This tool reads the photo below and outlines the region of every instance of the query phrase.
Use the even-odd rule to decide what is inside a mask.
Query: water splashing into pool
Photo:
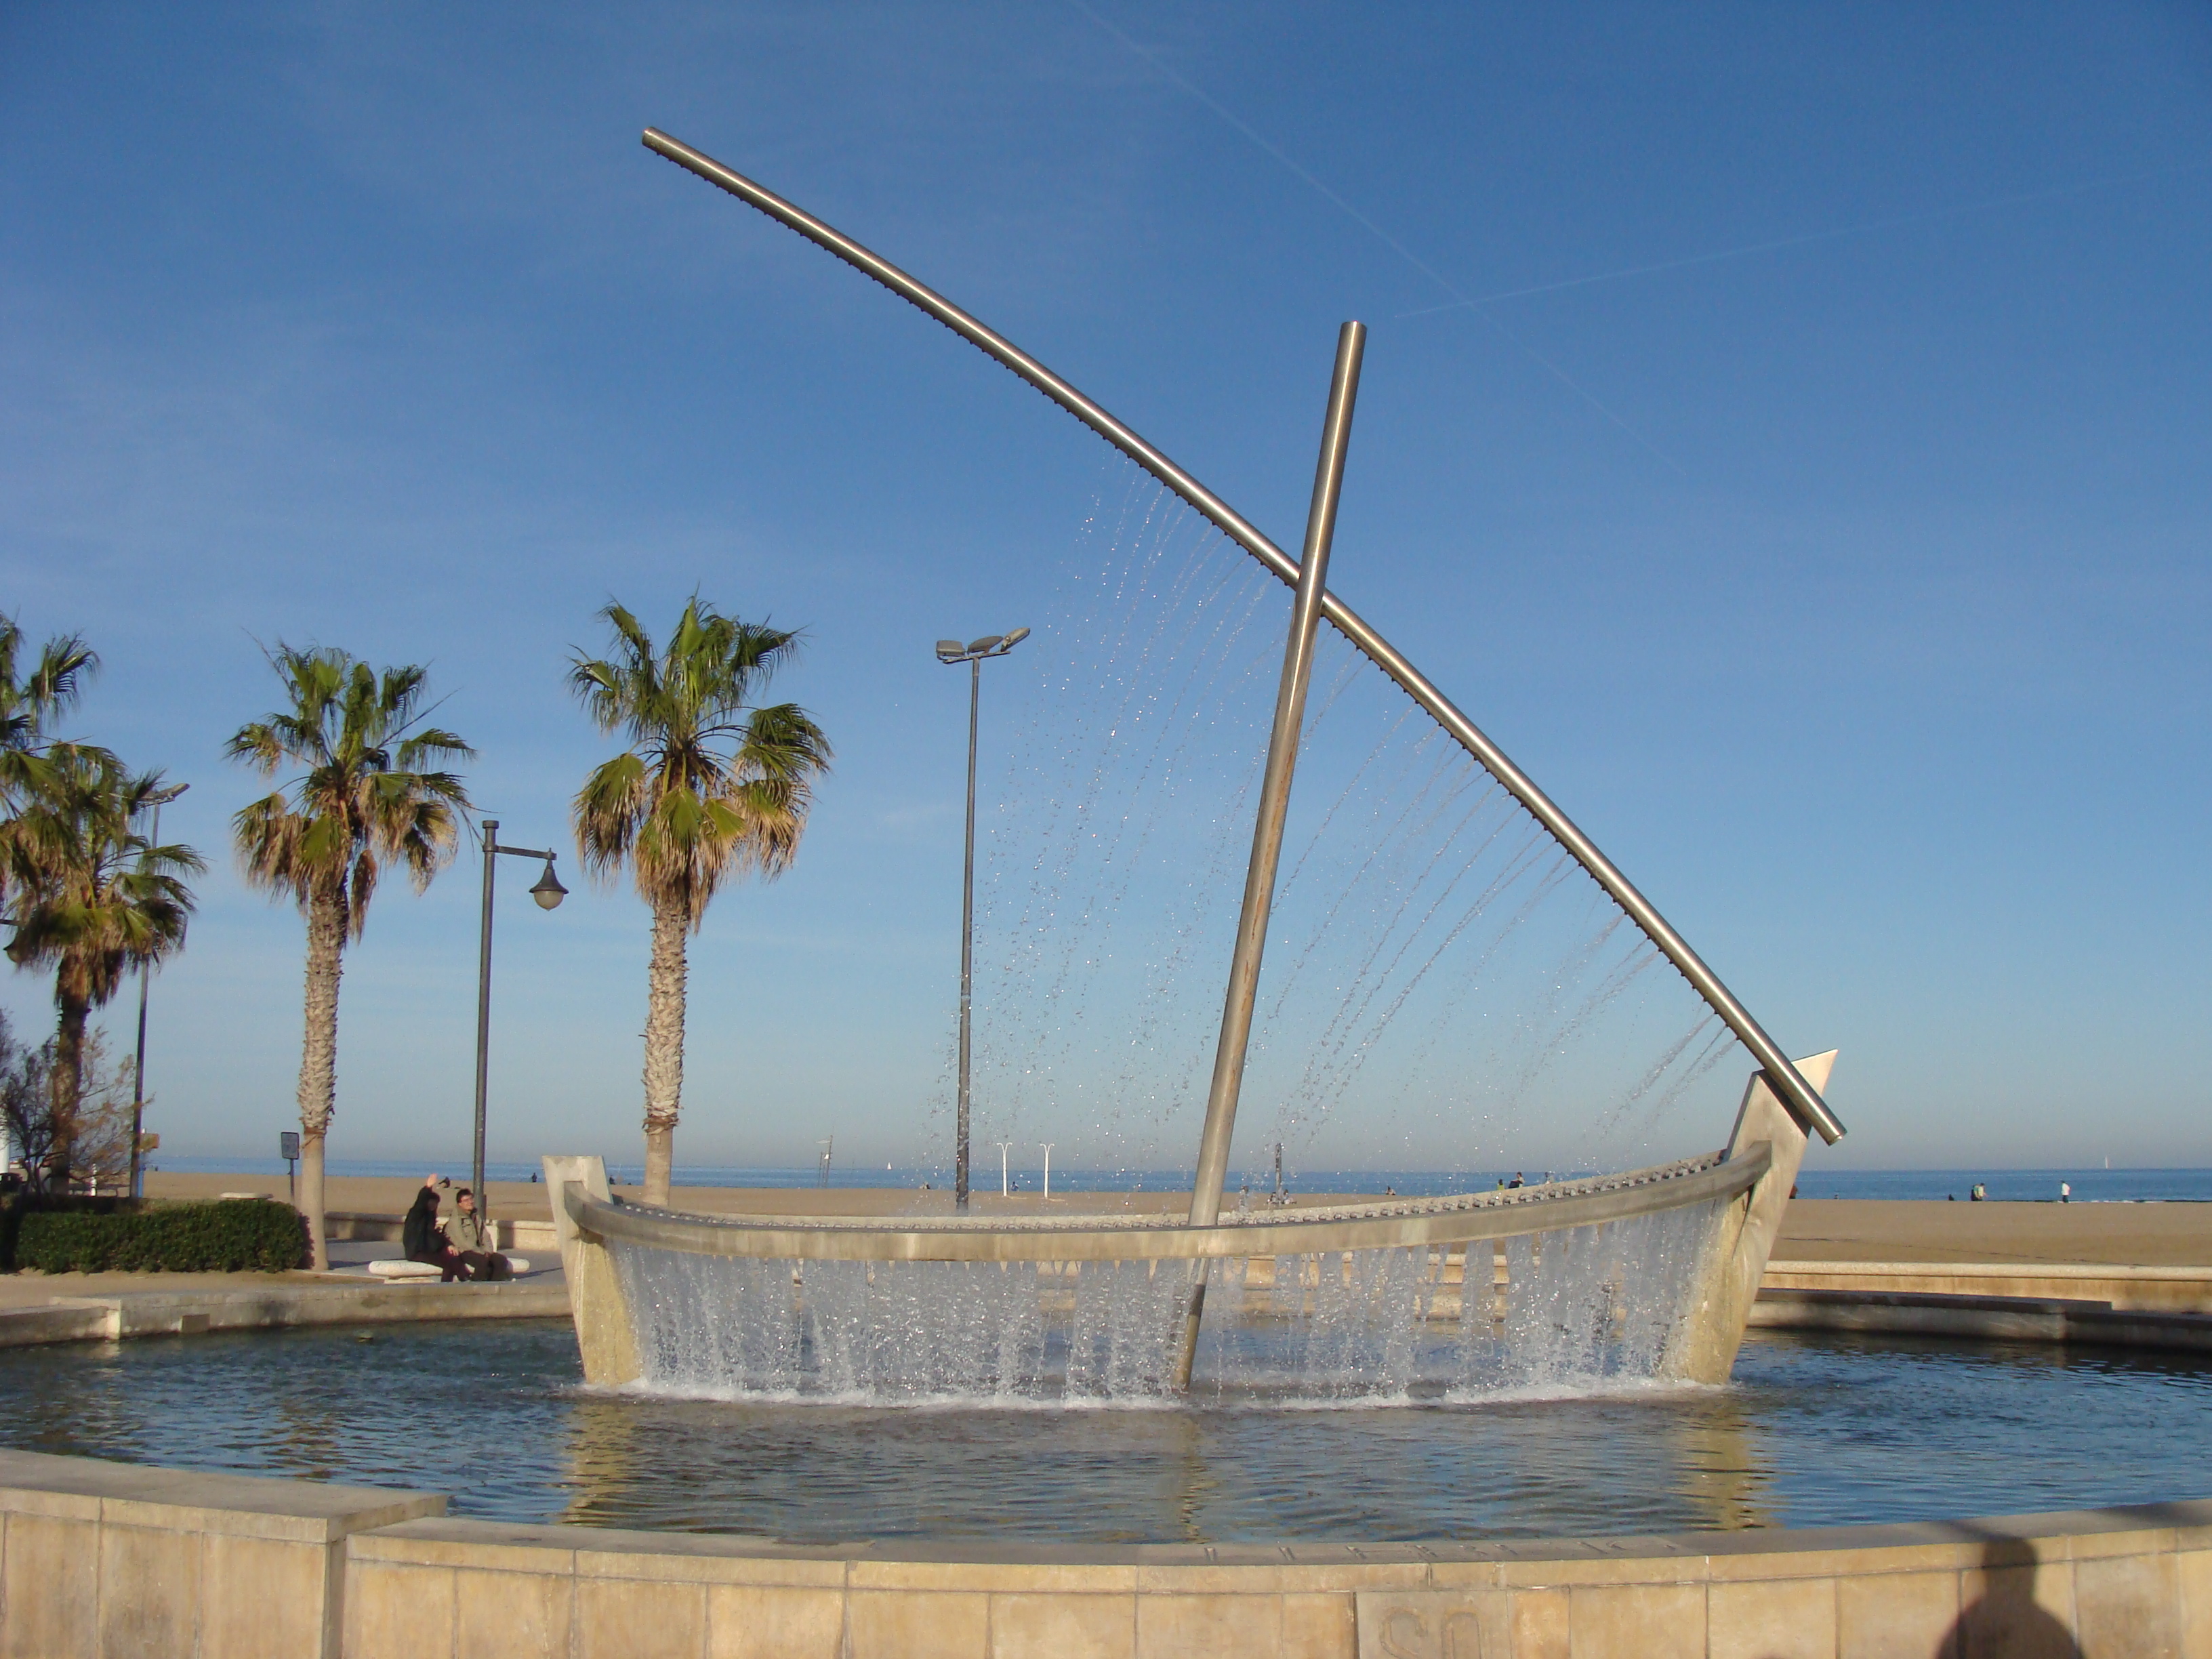
[[[617,1244],[614,1255],[638,1336],[646,1391],[684,1397],[811,1401],[838,1404],[1165,1405],[1177,1399],[1168,1381],[1182,1310],[1199,1264],[1181,1261],[878,1262],[721,1258]],[[1297,1407],[1606,1391],[1659,1380],[1721,1206],[1708,1205],[1492,1243],[1224,1260],[1211,1263],[1206,1317],[1192,1390],[1200,1401]]]

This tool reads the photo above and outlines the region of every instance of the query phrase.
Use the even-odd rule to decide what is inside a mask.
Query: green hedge
[[[112,1194],[96,1198],[82,1194],[39,1194],[19,1190],[0,1199],[0,1272],[13,1273],[21,1266],[15,1254],[22,1222],[31,1214],[47,1212],[106,1215],[134,1212],[147,1207],[145,1202]]]
[[[303,1217],[291,1206],[264,1199],[163,1204],[116,1212],[34,1209],[21,1216],[15,1249],[15,1266],[48,1273],[117,1271],[287,1271],[302,1267],[308,1257]]]

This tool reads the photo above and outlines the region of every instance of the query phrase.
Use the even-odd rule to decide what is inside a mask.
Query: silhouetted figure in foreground
[[[1963,1659],[2083,1659],[2082,1651],[2064,1624],[2035,1601],[2033,1593],[2038,1559],[2033,1545],[2025,1540],[1990,1540],[1983,1551],[1985,1591],[1961,1611],[1950,1642],[1940,1651]]]

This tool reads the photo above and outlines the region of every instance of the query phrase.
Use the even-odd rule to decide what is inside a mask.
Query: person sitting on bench
[[[437,1214],[440,1201],[437,1190],[439,1178],[434,1175],[427,1178],[403,1224],[403,1246],[407,1260],[440,1267],[441,1282],[465,1281],[473,1277],[470,1267],[447,1240],[439,1224]]]
[[[446,1222],[444,1231],[447,1241],[459,1253],[473,1280],[506,1280],[514,1276],[508,1257],[495,1251],[494,1232],[487,1219],[479,1214],[471,1189],[464,1186],[456,1191],[457,1213]]]

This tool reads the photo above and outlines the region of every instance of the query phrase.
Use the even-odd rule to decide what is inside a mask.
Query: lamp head
[[[1027,627],[1021,627],[1007,634],[1000,643],[1000,649],[1002,653],[1011,648],[1030,635],[1032,630]]]
[[[988,635],[970,641],[965,648],[965,654],[972,656],[988,654],[1001,644],[1002,635]]]
[[[940,640],[936,643],[935,653],[939,661],[950,664],[959,661],[965,654],[965,647],[957,640]]]
[[[568,890],[558,882],[554,872],[552,859],[549,855],[540,880],[529,890],[535,902],[544,909],[550,911],[558,907]]]

